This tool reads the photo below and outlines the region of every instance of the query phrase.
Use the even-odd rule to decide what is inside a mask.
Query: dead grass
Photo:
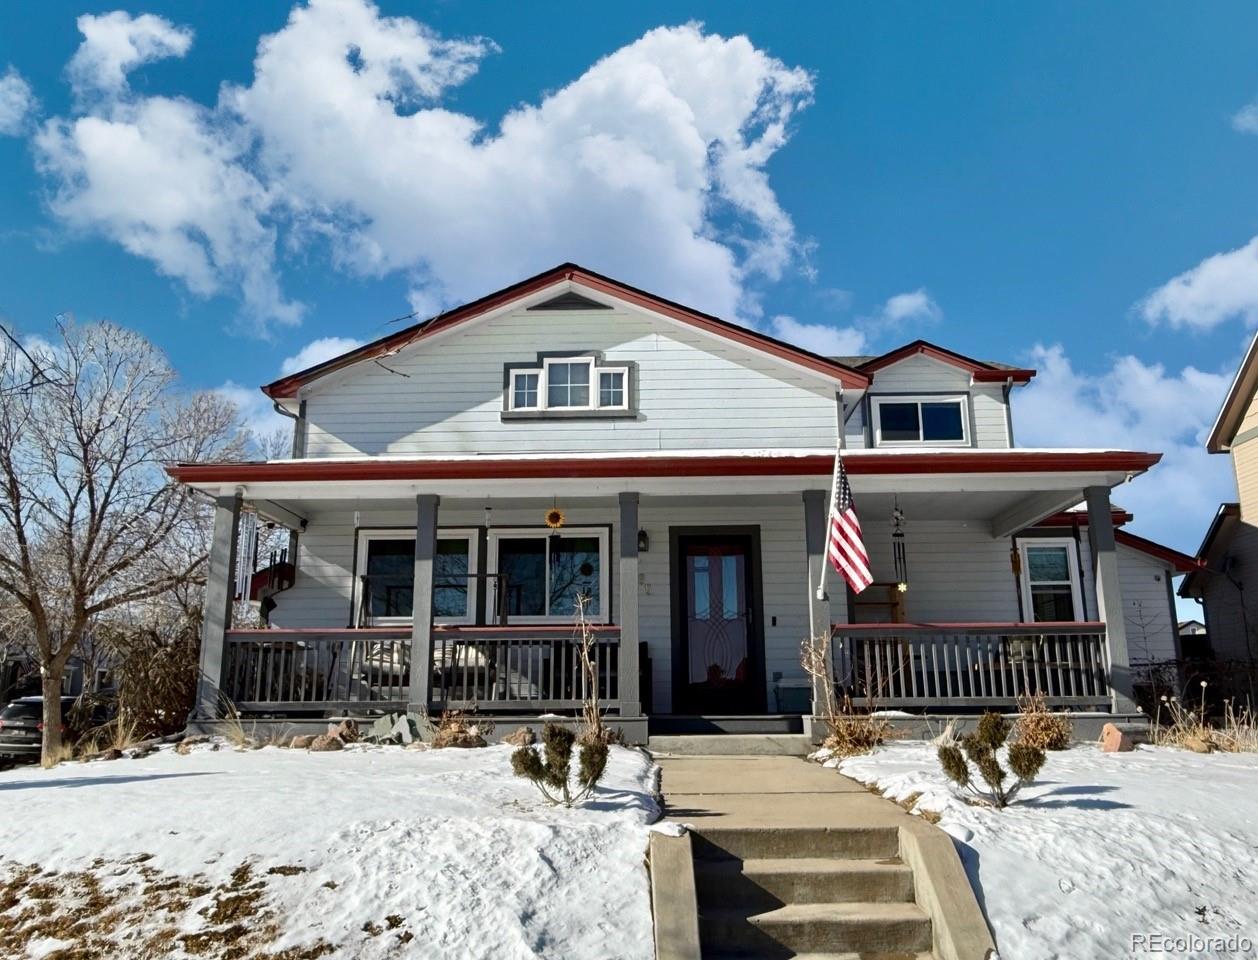
[[[485,747],[488,739],[495,727],[493,721],[477,716],[473,711],[453,710],[444,710],[434,727],[435,731],[432,743],[433,749]]]
[[[1238,709],[1232,700],[1225,700],[1223,716],[1217,722],[1206,718],[1206,681],[1202,681],[1200,699],[1195,708],[1186,707],[1180,698],[1163,696],[1155,714],[1151,737],[1155,744],[1189,749],[1198,752],[1258,752],[1258,716],[1247,706]]]
[[[1017,703],[1020,716],[1016,719],[1010,742],[1024,744],[1043,750],[1066,750],[1073,740],[1073,725],[1069,717],[1049,710],[1045,696],[1041,692],[1030,695],[1019,697]]]
[[[267,876],[293,876],[306,868],[278,864],[259,876],[250,861],[241,862],[226,881],[215,884],[202,875],[186,876],[162,872],[149,865],[147,853],[121,861],[94,860],[85,870],[49,871],[32,864],[0,863],[0,957],[25,957],[28,943],[48,938],[62,942],[47,958],[54,960],[95,960],[118,957],[157,958],[182,953],[207,960],[316,960],[334,951],[337,946],[321,938],[312,944],[276,952],[268,949],[282,931],[267,889]]]

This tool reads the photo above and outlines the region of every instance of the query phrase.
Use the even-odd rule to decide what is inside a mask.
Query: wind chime
[[[904,512],[899,508],[897,496],[894,504],[892,517],[893,525],[892,541],[894,568],[897,589],[901,594],[908,591],[908,579],[905,534],[903,529],[904,519]]]

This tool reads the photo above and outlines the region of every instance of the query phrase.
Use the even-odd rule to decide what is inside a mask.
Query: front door
[[[674,593],[674,622],[681,629],[675,666],[675,711],[717,715],[743,714],[763,711],[764,687],[762,676],[763,640],[758,615],[759,602],[756,539],[750,532],[679,535],[674,553],[681,588]]]

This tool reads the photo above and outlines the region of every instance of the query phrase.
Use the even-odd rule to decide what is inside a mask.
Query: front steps
[[[912,871],[899,860],[898,830],[892,826],[810,828],[706,827],[696,824],[694,835],[694,870],[703,958],[807,958],[814,959],[877,957],[881,960],[916,960],[930,957],[932,931],[929,918],[915,903]]]
[[[747,734],[724,733],[720,734],[700,734],[650,735],[646,747],[651,753],[672,756],[764,756],[805,757],[815,749],[808,738],[801,734]]]

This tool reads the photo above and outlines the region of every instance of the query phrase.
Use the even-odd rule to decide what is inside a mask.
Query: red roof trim
[[[860,365],[861,372],[873,372],[915,355],[922,355],[967,371],[976,382],[1004,382],[1009,379],[1019,383],[1025,383],[1035,376],[1036,371],[1029,369],[1003,369],[956,353],[919,339]]]
[[[861,389],[869,385],[870,377],[843,364],[744,327],[728,322],[572,264],[566,263],[464,305],[423,323],[416,324],[325,362],[282,378],[261,388],[272,399],[293,398],[304,384],[352,364],[385,355],[411,343],[418,342],[559,282],[572,281],[664,315],[692,326],[837,379],[845,386]]]
[[[1059,527],[1064,526],[1068,527],[1077,524],[1087,525],[1088,521],[1087,511],[1064,511],[1046,518],[1034,526],[1040,526]],[[1134,520],[1133,514],[1120,508],[1113,508],[1111,513],[1114,526],[1121,526]]]
[[[1174,549],[1120,529],[1114,532],[1116,542],[1140,551],[1168,563],[1178,572],[1186,573],[1203,567],[1203,563],[1194,558]]]
[[[491,479],[549,479],[572,478],[746,476],[823,476],[831,473],[834,459],[828,455],[772,456],[719,455],[710,457],[645,457],[621,456],[595,459],[558,456],[525,460],[482,457],[454,460],[291,461],[172,465],[165,468],[171,477],[183,483],[215,483]],[[1021,472],[1082,472],[1105,471],[1142,472],[1160,461],[1161,454],[1105,451],[1085,452],[1040,452],[994,451],[970,454],[874,454],[848,458],[844,463],[850,475],[951,474]]]

